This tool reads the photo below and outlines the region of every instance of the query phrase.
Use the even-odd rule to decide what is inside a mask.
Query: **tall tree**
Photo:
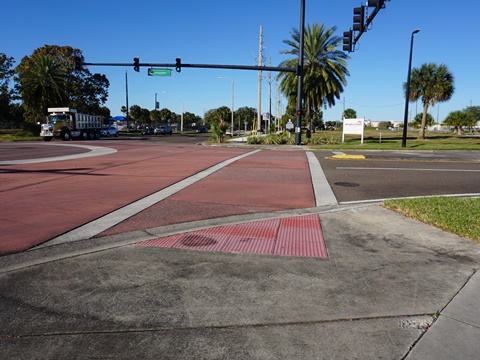
[[[18,75],[16,79],[21,90],[23,86],[22,79],[22,74],[29,71],[38,56],[43,55],[52,56],[55,62],[63,65],[64,73],[64,91],[66,95],[64,106],[75,108],[80,112],[94,114],[100,111],[101,106],[105,103],[108,97],[108,92],[109,82],[105,75],[101,74],[93,74],[84,66],[80,68],[75,68],[75,59],[79,58],[83,63],[84,59],[81,50],[66,46],[47,45],[36,49],[30,57],[25,56],[15,70]]]
[[[29,66],[22,69],[19,73],[20,85],[20,93],[23,99],[23,104],[26,111],[27,121],[32,122],[37,119],[40,119],[47,114],[47,107],[63,106],[67,98],[66,88],[65,67],[63,63],[58,61],[51,55],[36,54],[32,56]]]
[[[129,114],[132,119],[139,121],[142,115],[142,108],[138,105],[132,105],[130,108]]]
[[[469,113],[475,121],[476,122],[480,121],[480,106],[468,106],[463,110]]]
[[[420,128],[423,118],[423,114],[419,113],[414,117],[413,126],[416,128]],[[426,118],[426,122],[425,124],[427,127],[432,125],[434,121],[434,120],[433,116],[429,113],[427,113]]]
[[[158,121],[160,118],[160,111],[155,109],[156,110],[151,110],[150,113],[150,120],[154,122]]]
[[[336,49],[344,40],[335,34],[336,27],[328,28],[323,24],[308,25],[305,31],[304,65],[303,80],[303,105],[305,112],[305,121],[308,127],[311,122],[313,113],[321,110],[322,106],[326,107],[335,105],[335,99],[339,99],[347,83],[346,78],[349,74],[347,67],[347,61],[349,57],[346,53]],[[292,39],[283,41],[291,49],[280,51],[281,54],[295,55],[296,58],[288,59],[281,62],[280,66],[292,68],[297,67],[300,48],[300,32],[294,28],[291,33]],[[297,77],[295,73],[289,73],[281,72],[277,77],[280,81],[280,89],[288,98],[290,104],[295,104],[297,95]]]
[[[172,113],[168,108],[164,108],[158,111],[160,112],[158,113],[160,121],[164,123],[171,119],[172,117]]]
[[[192,128],[194,123],[197,127],[199,126],[201,121],[201,117],[189,112],[185,112],[183,115],[183,122],[184,128]]]
[[[234,113],[234,122],[239,124],[239,129],[243,129],[245,127],[245,123],[246,123],[251,126],[252,126],[254,122],[257,117],[257,110],[254,108],[245,106],[237,109]]]
[[[439,65],[432,63],[425,63],[419,68],[412,69],[410,83],[410,92],[409,101],[414,102],[421,98],[423,105],[423,114],[418,139],[423,141],[425,138],[425,130],[427,119],[428,107],[433,106],[437,103],[449,100],[452,96],[454,92],[454,75],[448,70],[447,66],[443,64]],[[406,95],[407,83],[403,83],[403,87]]]
[[[351,108],[347,108],[344,112],[344,114],[343,114],[346,119],[355,119],[357,118],[357,114],[355,110]]]
[[[13,99],[14,95],[14,90],[9,88],[10,81],[14,74],[13,66],[14,60],[12,57],[7,57],[4,53],[0,53],[0,122],[4,122],[10,119],[11,115],[10,112],[10,104]]]

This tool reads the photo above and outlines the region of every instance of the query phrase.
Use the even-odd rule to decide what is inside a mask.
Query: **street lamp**
[[[157,93],[155,93],[155,103],[154,110],[159,110],[159,103],[157,101]],[[165,94],[166,92],[167,91],[163,91],[162,93],[161,91],[161,94]]]
[[[406,94],[405,107],[404,120],[404,124],[402,142],[402,147],[405,148],[406,146],[407,129],[408,125],[408,107],[409,105],[410,87],[411,68],[412,60],[413,45],[414,39],[414,35],[420,31],[421,30],[417,29],[412,32],[411,37],[411,42],[409,60],[408,73],[407,77]]]
[[[232,81],[232,99],[231,116],[231,136],[233,136],[234,126],[234,79],[229,77],[217,77],[220,79],[228,79]]]

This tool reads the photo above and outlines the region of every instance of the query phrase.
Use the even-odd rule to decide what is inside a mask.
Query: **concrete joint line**
[[[169,327],[159,327],[111,330],[83,331],[55,332],[36,334],[17,334],[0,337],[0,339],[19,338],[52,337],[61,336],[70,336],[104,334],[152,333],[155,332],[171,332],[207,330],[239,329],[273,327],[283,327],[305,325],[317,325],[333,323],[354,322],[389,319],[397,319],[421,317],[431,317],[433,314],[408,314],[406,315],[376,316],[369,317],[345,318],[318,320],[304,321],[277,322],[263,323],[229,324],[223,325],[201,326]]]
[[[63,243],[89,239],[101,233],[111,227],[119,223],[153,205],[165,199],[200,180],[201,180],[226,166],[246,157],[252,155],[262,150],[256,150],[224,161],[189,177],[155,193],[123,207],[95,220],[57,237],[38,246],[34,249],[60,244]]]

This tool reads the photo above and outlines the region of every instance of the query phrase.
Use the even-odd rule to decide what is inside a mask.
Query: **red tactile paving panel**
[[[328,258],[327,252],[318,215],[308,215],[283,219],[279,219],[248,223],[203,230],[161,238],[140,243],[136,245],[210,251],[267,254],[289,256]]]

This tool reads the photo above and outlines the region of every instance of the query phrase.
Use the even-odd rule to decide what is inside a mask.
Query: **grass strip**
[[[431,197],[426,197],[422,198],[384,200],[383,206],[394,211],[457,235],[480,242],[480,198]]]

